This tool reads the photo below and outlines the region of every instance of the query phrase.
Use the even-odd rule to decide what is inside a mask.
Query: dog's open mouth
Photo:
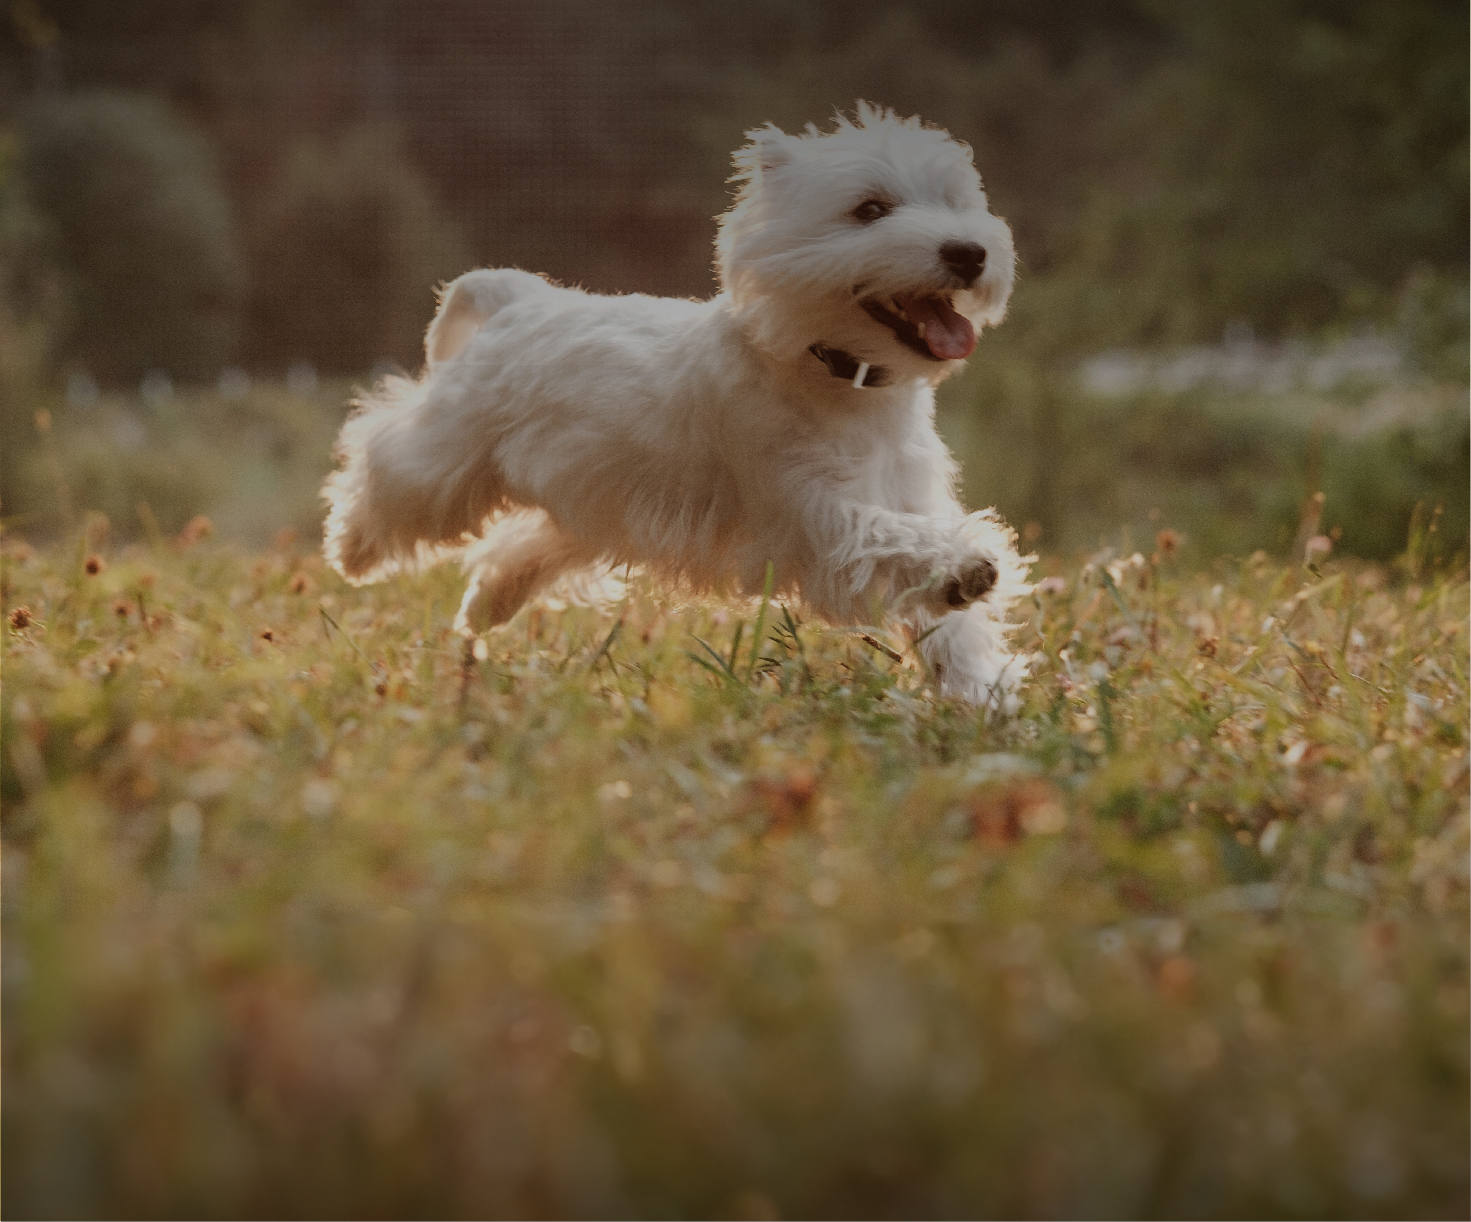
[[[873,319],[891,330],[900,341],[919,354],[935,360],[963,359],[969,356],[976,343],[975,331],[970,321],[956,311],[948,298],[942,295],[894,294],[888,299],[870,298],[861,302],[862,307]]]

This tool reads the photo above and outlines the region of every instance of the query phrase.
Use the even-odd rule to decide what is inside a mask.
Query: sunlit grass
[[[671,606],[641,584],[619,609],[534,608],[474,650],[447,630],[459,590],[449,570],[355,592],[290,547],[243,556],[199,537],[112,553],[97,522],[90,537],[38,554],[11,540],[4,563],[4,1204],[8,1215],[577,1216],[1463,1216],[1467,1206],[1467,586],[1463,575],[1225,560],[1208,573],[1178,572],[1170,555],[1059,567],[1038,593],[1016,641],[1038,655],[1020,716],[997,722],[937,699],[895,636],[870,641],[768,610],[752,650],[757,607]]]

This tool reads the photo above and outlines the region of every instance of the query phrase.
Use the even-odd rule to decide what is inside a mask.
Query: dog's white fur
[[[461,550],[470,582],[456,625],[468,632],[507,622],[525,601],[564,576],[632,563],[692,591],[760,591],[770,560],[777,588],[833,623],[866,623],[880,607],[904,621],[947,692],[976,704],[1008,704],[1026,666],[1006,648],[1006,607],[1027,590],[1028,561],[994,511],[966,514],[955,498],[956,465],[934,429],[934,385],[964,363],[912,351],[858,303],[905,294],[943,295],[975,328],[1000,321],[1010,294],[1014,262],[1009,228],[990,211],[968,148],[936,129],[860,102],[854,120],[839,117],[834,131],[791,136],[769,126],[748,133],[750,143],[735,155],[739,194],[719,223],[718,264],[723,291],[708,301],[589,294],[510,269],[472,271],[449,285],[426,337],[427,368],[418,380],[390,377],[362,399],[338,441],[341,467],[327,482],[326,556],[354,584]],[[859,388],[834,376],[808,349],[817,342],[889,371],[888,386]],[[956,241],[984,248],[984,269],[970,286],[936,252]],[[855,218],[855,206],[877,197],[893,210],[876,220]]]

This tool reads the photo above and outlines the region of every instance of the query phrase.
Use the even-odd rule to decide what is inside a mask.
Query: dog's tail
[[[429,410],[437,367],[463,351],[481,325],[514,300],[553,290],[542,278],[513,269],[484,269],[464,274],[443,290],[441,306],[426,335],[427,371],[416,380],[390,375],[354,400],[354,410],[341,430],[335,453],[340,468],[329,477],[321,493],[330,506],[325,528],[325,555],[330,565],[355,585],[377,580],[396,570],[432,563],[463,547],[463,541],[504,501],[504,489],[480,463],[454,412]]]
[[[464,274],[443,288],[439,308],[425,335],[425,358],[431,367],[452,359],[461,352],[481,326],[508,303],[534,293],[547,291],[551,286],[542,278],[527,272],[508,269],[481,269]]]
[[[426,396],[426,383],[390,374],[368,392],[359,392],[333,451],[339,466],[326,480],[321,494],[330,506],[324,528],[324,550],[326,561],[353,585],[376,581],[401,568],[422,565],[438,558],[424,540],[437,534],[423,505],[424,497],[411,494],[416,481],[396,476],[395,466],[411,465],[412,450],[391,444],[391,433],[405,431]]]

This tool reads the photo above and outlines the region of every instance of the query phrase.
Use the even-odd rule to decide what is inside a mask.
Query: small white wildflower
[[[595,1060],[602,1054],[603,1042],[597,1031],[592,1026],[582,1025],[574,1029],[568,1040],[568,1048],[575,1054],[589,1060]]]
[[[1166,919],[1160,922],[1155,934],[1156,945],[1161,953],[1168,954],[1178,953],[1184,945],[1187,930],[1184,922],[1177,919]],[[1196,846],[1190,840],[1176,843],[1176,852],[1180,852],[1182,845],[1188,848],[1192,854],[1197,852]]]
[[[202,813],[195,803],[188,801],[182,801],[172,808],[169,815],[170,832],[173,836],[182,840],[198,840],[202,830]]]
[[[314,777],[304,785],[301,794],[302,807],[311,818],[324,818],[332,813],[336,806],[340,795],[339,787],[332,781]]]

